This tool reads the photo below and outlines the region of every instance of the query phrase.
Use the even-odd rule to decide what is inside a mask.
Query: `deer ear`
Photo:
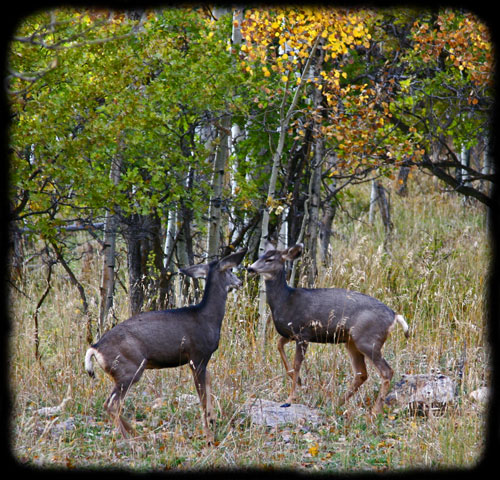
[[[266,239],[265,241],[263,253],[261,254],[264,254],[270,251],[275,250],[276,250],[276,248],[270,241]]]
[[[282,258],[285,260],[292,261],[299,257],[301,254],[303,250],[303,244],[300,243],[293,246],[282,252]]]
[[[180,272],[188,276],[195,278],[203,278],[207,276],[210,267],[209,264],[198,264],[200,265],[195,265],[183,268],[180,269]]]
[[[229,255],[223,258],[219,261],[218,266],[219,270],[222,271],[226,270],[226,269],[235,267],[240,264],[244,257],[248,249],[244,248],[244,249]]]

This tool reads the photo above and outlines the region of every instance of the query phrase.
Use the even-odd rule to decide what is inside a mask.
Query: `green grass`
[[[469,392],[489,383],[489,355],[485,341],[484,298],[487,285],[489,254],[482,209],[475,205],[464,206],[458,197],[440,192],[424,179],[419,186],[414,184],[411,197],[401,198],[392,194],[394,233],[390,249],[384,250],[382,224],[368,225],[366,211],[357,222],[348,215],[350,204],[335,219],[331,263],[320,270],[317,286],[340,286],[355,289],[379,298],[408,319],[411,336],[407,341],[397,327],[384,347],[384,355],[395,371],[394,382],[404,373],[427,373],[434,368],[456,380],[465,345],[466,361],[458,401],[442,415],[428,418],[390,411],[372,421],[367,414],[379,388],[379,378],[369,364],[369,379],[344,409],[335,406],[351,379],[351,368],[343,346],[311,344],[301,373],[305,384],[298,392],[298,402],[321,409],[326,421],[321,426],[284,425],[274,429],[252,425],[242,413],[242,404],[252,395],[276,401],[285,400],[290,384],[284,374],[276,347],[277,335],[272,326],[268,329],[264,347],[256,334],[258,330],[257,302],[251,299],[255,279],[247,279],[243,288],[231,297],[222,330],[221,345],[210,362],[216,418],[216,448],[205,447],[199,406],[186,403],[179,398],[182,394],[196,395],[189,368],[148,371],[127,397],[124,414],[135,421],[139,438],[125,441],[116,432],[101,406],[111,390],[111,382],[99,368],[94,382],[84,373],[85,325],[78,295],[60,269],[55,269],[54,286],[40,312],[40,362],[35,361],[32,318],[36,302],[45,287],[43,270],[30,272],[21,288],[30,300],[12,289],[10,300],[11,319],[10,366],[12,405],[11,441],[14,455],[21,463],[64,468],[123,468],[135,471],[233,468],[298,469],[308,471],[380,471],[425,468],[472,467],[481,457],[485,435],[485,410],[468,399]],[[95,257],[93,275],[83,279],[94,320],[98,312],[99,258]],[[36,416],[36,409],[61,403],[70,384],[72,398],[61,415],[52,419]],[[367,208],[369,188],[357,188],[350,196],[353,210]],[[122,290],[117,288],[117,318],[127,319],[128,302]],[[50,422],[57,424],[72,418],[74,429],[57,436],[51,434]],[[294,348],[290,343],[287,350],[291,357]]]

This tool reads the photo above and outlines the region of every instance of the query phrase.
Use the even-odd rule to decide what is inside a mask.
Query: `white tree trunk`
[[[222,199],[224,174],[229,156],[229,143],[231,123],[231,117],[227,114],[223,114],[221,121],[221,128],[219,132],[219,142],[215,158],[212,180],[212,196],[210,200],[209,213],[208,246],[207,244],[208,258],[210,261],[218,255],[220,246],[221,226]]]
[[[116,238],[118,224],[118,220],[117,216],[107,210],[105,219],[104,240],[102,253],[103,257],[103,264],[101,277],[100,294],[100,303],[98,327],[98,337],[104,333],[104,326],[110,310],[113,304],[115,276]],[[114,185],[118,185],[121,176],[122,158],[119,152],[112,161],[110,169],[110,179]]]

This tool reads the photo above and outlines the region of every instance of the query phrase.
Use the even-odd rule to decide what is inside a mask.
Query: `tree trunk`
[[[221,124],[218,137],[219,141],[215,157],[211,188],[212,192],[212,196],[210,200],[209,213],[208,243],[207,247],[208,255],[208,259],[211,260],[218,256],[220,247],[221,231],[221,222],[222,202],[223,184],[224,174],[229,155],[229,143],[231,123],[231,118],[229,114],[223,114],[221,120]]]
[[[161,221],[159,215],[153,215],[154,231],[151,242],[151,250],[150,252],[153,256],[152,268],[155,270],[152,272],[148,271],[145,273],[149,273],[150,293],[152,299],[151,304],[151,308],[157,310],[166,308],[169,279],[166,273],[167,272],[163,265],[163,254],[162,243],[163,241]]]
[[[482,158],[483,160],[481,170],[481,174],[485,175],[489,175],[492,173],[493,169],[492,170],[493,162],[488,139],[484,139],[484,146],[482,154]],[[490,190],[491,184],[483,179],[480,182],[480,190],[484,192],[490,196]]]
[[[209,208],[209,218],[207,248],[208,260],[211,260],[219,256],[220,252],[222,235],[221,228],[222,221],[221,217],[222,211],[223,187],[224,176],[226,169],[230,151],[231,129],[231,115],[226,112],[222,114],[218,128],[218,142],[214,165],[211,188],[212,192]],[[233,12],[233,23],[231,41],[234,43],[241,43],[240,25],[242,17],[242,11],[235,9]],[[232,8],[224,7],[215,7],[213,11],[216,19],[230,12]]]
[[[177,239],[177,214],[176,210],[173,206],[168,212],[164,243],[163,256],[163,267],[167,281],[166,284],[166,297],[163,302],[164,308],[172,308],[176,306],[176,300],[174,284],[175,267],[173,261],[173,257]]]
[[[133,214],[126,219],[126,227],[124,230],[124,235],[127,245],[127,257],[129,288],[129,300],[130,314],[134,315],[140,312],[142,307],[144,295],[142,284],[142,259],[141,236],[142,226],[140,222],[140,215]]]
[[[323,265],[327,265],[331,259],[329,253],[330,240],[332,233],[332,225],[336,212],[336,206],[333,200],[329,200],[331,201],[326,201],[323,207],[323,214],[320,223],[320,250],[321,260]]]
[[[408,193],[407,183],[410,170],[410,167],[406,166],[407,165],[402,165],[399,170],[398,175],[398,188],[396,191],[397,194],[401,196],[405,197],[409,194]]]
[[[371,182],[370,202],[369,207],[369,224],[373,224],[374,220],[375,210],[377,203],[377,192],[376,181],[374,178]]]
[[[336,204],[335,193],[334,193],[336,185],[333,183],[327,186],[327,196],[323,203],[322,207],[323,213],[320,222],[320,251],[322,264],[326,266],[331,259],[329,252],[330,241],[332,233],[332,225],[336,212]]]
[[[471,159],[471,149],[469,149],[462,147],[461,151],[459,156],[460,162],[464,167],[470,167]],[[466,168],[460,170],[460,183],[466,187],[470,187],[471,183],[469,179],[469,175]],[[461,201],[465,203],[470,201],[469,197],[463,197]]]
[[[324,157],[324,138],[321,132],[322,119],[323,119],[322,109],[323,97],[322,90],[316,87],[312,92],[314,112],[313,135],[313,155],[311,167],[311,176],[309,188],[309,216],[307,228],[306,249],[310,263],[310,268],[307,269],[309,287],[312,287],[316,278],[318,273],[317,266],[317,248],[319,232],[319,215],[321,195],[321,184],[322,168]],[[324,50],[320,48],[314,63],[314,76],[320,76],[324,58]],[[319,44],[321,47],[325,39],[321,39]]]
[[[103,261],[100,290],[100,302],[98,328],[98,336],[102,336],[107,317],[113,305],[115,274],[116,242],[117,229],[119,222],[116,214],[107,210],[105,220],[103,250],[102,248]],[[115,187],[119,183],[121,174],[122,160],[120,152],[112,161],[110,172],[110,177]]]
[[[144,306],[145,297],[147,293],[147,309],[155,309],[158,300],[162,282],[161,278],[167,278],[163,263],[161,244],[161,223],[156,213],[148,215],[133,214],[122,220],[123,232],[127,245],[127,254],[129,285],[129,299],[131,316],[141,312]]]
[[[380,212],[385,232],[385,238],[384,245],[387,245],[390,240],[393,227],[390,214],[390,204],[388,198],[387,198],[385,189],[382,184],[379,180],[375,180],[374,182],[376,193],[376,200],[379,207]]]
[[[317,268],[317,248],[319,229],[319,216],[321,177],[321,173],[323,150],[323,141],[318,138],[315,141],[315,147],[309,187],[308,212],[308,218],[304,217],[307,221],[306,230],[307,234],[305,239],[306,249],[310,263],[310,268],[307,269],[307,275],[309,287],[313,285],[318,273]]]
[[[304,140],[300,146],[293,155],[290,161],[287,178],[285,180],[286,184],[294,186],[291,192],[291,204],[289,209],[287,221],[288,225],[288,245],[293,245],[298,242],[301,229],[303,222],[305,197],[302,186],[305,168],[308,160],[311,149],[312,135],[311,129],[307,129]]]

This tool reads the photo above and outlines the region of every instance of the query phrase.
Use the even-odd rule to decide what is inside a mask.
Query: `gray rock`
[[[280,424],[292,423],[295,424],[302,424],[306,422],[316,425],[320,423],[322,419],[319,410],[300,404],[292,404],[287,407],[282,407],[280,403],[257,398],[248,400],[243,407],[243,412],[250,417],[253,423],[259,425],[265,425],[273,427]]]
[[[393,407],[397,407],[401,409],[408,408],[412,411],[417,411],[426,414],[433,412],[440,412],[455,400],[455,396],[456,386],[454,381],[449,377],[439,374],[404,374],[399,382],[397,382],[392,390],[385,399],[385,403]]]
[[[76,428],[75,421],[72,417],[62,422],[55,423],[49,431],[50,436],[54,437],[58,437],[62,435],[63,433],[77,429]]]

